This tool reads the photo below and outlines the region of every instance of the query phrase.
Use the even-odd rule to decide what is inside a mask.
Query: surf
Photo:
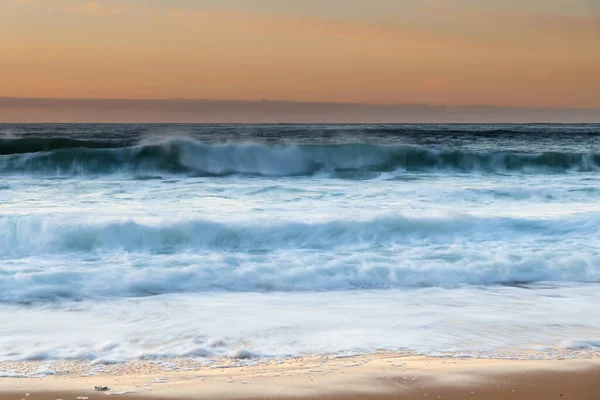
[[[502,217],[477,217],[466,215],[431,217],[409,217],[401,215],[391,215],[361,220],[336,220],[307,222],[297,221],[268,221],[250,223],[234,222],[227,223],[196,218],[183,221],[170,221],[144,222],[130,219],[100,222],[92,218],[86,220],[83,216],[23,215],[21,216],[0,216],[0,233],[3,240],[0,244],[0,255],[15,257],[27,257],[33,255],[65,253],[113,252],[118,251],[159,254],[209,250],[258,253],[272,251],[296,249],[307,250],[364,250],[411,243],[416,240],[425,245],[429,242],[449,241],[457,237],[494,241],[512,235],[554,238],[559,237],[564,238],[570,235],[594,234],[600,230],[600,219],[596,217],[529,219]]]
[[[260,143],[206,143],[189,138],[171,138],[160,141],[132,144],[128,142],[100,141],[54,138],[50,139],[7,139],[0,141],[0,172],[6,174],[24,174],[78,176],[116,174],[185,174],[197,176],[220,176],[241,175],[275,177],[309,176],[317,174],[328,174],[339,177],[344,173],[361,172],[387,172],[396,171],[445,173],[533,173],[600,172],[600,153],[552,152],[533,153],[513,152],[480,152],[469,150],[446,150],[409,145],[347,144],[287,144],[271,145]]]

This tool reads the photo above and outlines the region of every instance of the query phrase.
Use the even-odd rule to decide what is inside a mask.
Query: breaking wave
[[[0,172],[16,174],[52,174],[56,175],[178,173],[206,176],[225,176],[235,174],[265,176],[304,176],[312,174],[360,171],[383,172],[402,170],[414,172],[448,171],[457,172],[507,173],[512,172],[535,173],[584,172],[600,170],[600,154],[556,152],[534,153],[502,152],[481,152],[433,149],[415,146],[359,144],[336,144],[270,145],[254,143],[218,144],[207,144],[187,138],[175,138],[166,140],[133,145],[129,143],[109,141],[83,141],[71,139],[6,139],[0,141]]]
[[[108,222],[99,222],[94,219],[79,221],[67,216],[26,216],[0,216],[0,255],[26,256],[54,253],[86,253],[98,251],[118,251],[160,254],[209,250],[258,253],[281,250],[309,250],[364,249],[397,244],[409,244],[416,240],[425,244],[429,241],[454,239],[458,235],[464,238],[475,237],[480,240],[497,240],[509,235],[517,234],[522,238],[532,236],[565,237],[571,234],[596,234],[600,229],[599,218],[553,219],[532,220],[511,218],[484,218],[462,215],[451,217],[412,218],[400,216],[383,217],[366,220],[350,221],[338,220],[311,223],[290,221],[258,224],[220,223],[200,219],[177,222],[143,223],[132,220]]]
[[[168,293],[219,291],[315,291],[470,285],[505,284],[546,281],[569,282],[596,282],[600,280],[600,259],[592,252],[573,253],[571,242],[579,237],[596,235],[600,225],[598,218],[525,220],[506,218],[478,218],[466,216],[447,218],[416,218],[394,217],[357,221],[336,221],[309,223],[224,224],[201,220],[149,224],[132,221],[120,222],[75,221],[64,217],[21,216],[0,218],[0,254],[6,257],[4,270],[0,277],[0,302],[31,302],[68,298],[145,296]],[[519,245],[507,254],[505,238],[518,236]],[[25,260],[38,260],[25,269],[19,267]]]

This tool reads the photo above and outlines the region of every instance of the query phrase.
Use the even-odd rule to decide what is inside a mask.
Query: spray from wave
[[[202,176],[252,175],[261,176],[307,176],[320,173],[409,171],[414,172],[511,173],[541,173],[586,172],[600,170],[600,154],[588,153],[548,152],[544,153],[480,152],[452,150],[439,150],[415,146],[358,144],[340,144],[268,145],[255,143],[233,144],[208,144],[185,138],[176,138],[158,142],[133,145],[123,142],[97,141],[83,141],[71,139],[13,139],[0,141],[0,172],[7,174],[54,174],[58,175],[146,174],[190,174]]]

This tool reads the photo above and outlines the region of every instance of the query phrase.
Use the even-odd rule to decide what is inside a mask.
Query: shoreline
[[[99,370],[94,374],[81,374],[75,370],[63,370],[49,376],[12,378],[4,377],[0,380],[0,400],[18,399],[35,400],[65,400],[86,397],[91,400],[104,398],[108,395],[138,399],[261,399],[272,398],[333,399],[346,400],[362,398],[387,399],[439,398],[455,400],[466,398],[481,399],[542,399],[553,398],[597,400],[600,393],[600,358],[537,360],[444,358],[407,356],[389,353],[379,353],[371,355],[344,357],[318,356],[266,361],[245,365],[221,365],[186,367],[184,363],[177,367],[155,361],[133,362]],[[94,386],[107,386],[112,390],[105,392],[95,392]]]

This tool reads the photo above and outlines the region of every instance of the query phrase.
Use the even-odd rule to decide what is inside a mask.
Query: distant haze
[[[178,123],[222,123],[294,123],[394,123],[450,123],[454,122],[493,123],[517,123],[536,122],[559,123],[600,123],[600,109],[536,108],[523,108],[484,106],[444,106],[407,104],[387,105],[348,103],[296,102],[286,101],[233,101],[166,99],[149,100],[133,99],[62,99],[40,98],[0,98],[0,123],[87,122],[124,123],[128,122],[153,123],[171,122]]]

